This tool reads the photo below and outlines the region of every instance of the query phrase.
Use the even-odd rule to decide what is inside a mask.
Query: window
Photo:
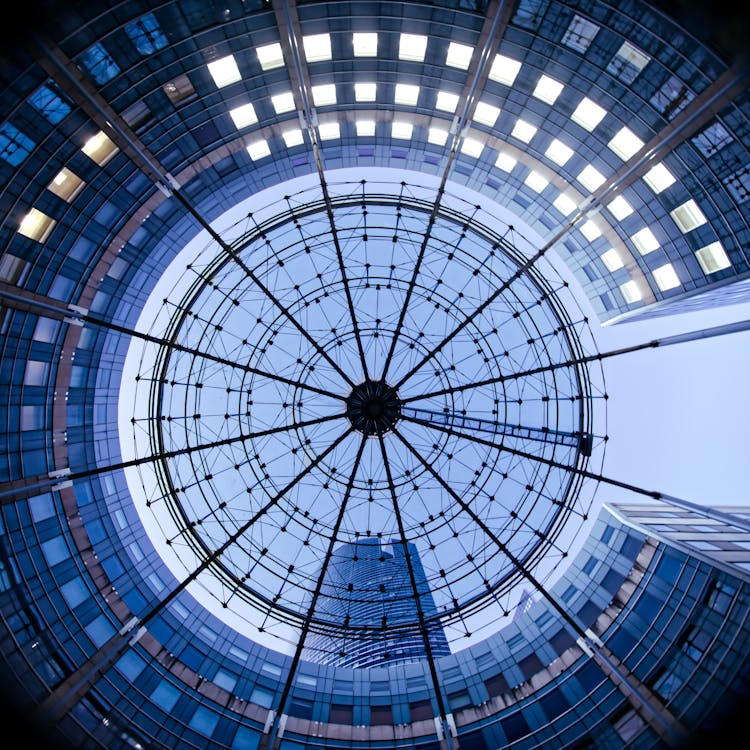
[[[97,43],[85,51],[77,58],[77,62],[84,67],[93,78],[97,84],[104,84],[116,76],[120,71],[119,67],[101,43]]]
[[[571,197],[561,192],[553,202],[553,206],[565,216],[568,216],[576,210],[577,206],[576,202]]]
[[[409,710],[411,722],[428,719],[432,719],[434,715],[430,701],[431,700],[422,700],[409,703]]]
[[[653,686],[655,691],[666,701],[670,700],[677,692],[683,683],[683,680],[677,676],[674,672],[665,669],[655,681]]]
[[[623,267],[625,265],[616,249],[610,248],[600,256],[601,259],[608,271],[613,272]]]
[[[160,682],[151,694],[151,700],[163,709],[164,711],[169,712],[173,709],[180,695],[180,691],[172,685],[166,682]]]
[[[640,301],[642,298],[641,292],[637,284],[633,279],[620,285],[620,290],[626,302],[630,304]]]
[[[413,127],[412,123],[401,121],[394,121],[392,124],[391,133],[393,138],[398,139],[403,139],[407,140],[412,137]]]
[[[0,157],[12,166],[17,166],[21,164],[29,154],[34,147],[35,143],[11,124],[5,122],[0,128]]]
[[[516,123],[511,133],[512,136],[528,144],[537,132],[537,128],[531,124],[521,119],[519,119]]]
[[[80,150],[100,166],[104,166],[120,150],[114,143],[103,131],[99,131],[98,133],[89,138]]]
[[[246,150],[253,161],[258,160],[270,155],[270,150],[268,143],[264,138],[251,143],[246,146]]]
[[[350,725],[353,721],[353,705],[337,704],[331,704],[328,722],[332,723],[336,723]]]
[[[577,180],[586,188],[590,191],[593,191],[605,182],[605,177],[596,169],[592,165],[588,165],[577,175]]]
[[[374,136],[376,129],[376,124],[374,120],[357,120],[355,124],[357,136]]]
[[[454,42],[450,42],[446,58],[446,65],[464,70],[468,69],[473,53],[473,46],[465,45]]]
[[[645,255],[656,250],[660,245],[653,233],[647,226],[631,236],[631,240],[641,255]]]
[[[551,105],[556,101],[563,88],[563,84],[546,75],[542,75],[532,93],[533,96]]]
[[[482,101],[481,101],[477,103],[473,119],[477,122],[492,127],[495,123],[500,113],[500,108]]]
[[[548,179],[536,171],[532,170],[523,182],[525,184],[537,193],[541,193],[546,188],[549,183]]]
[[[409,84],[397,83],[395,87],[395,95],[394,99],[395,103],[407,106],[416,106],[419,94],[419,86]]]
[[[207,67],[216,85],[220,88],[235,82],[241,80],[241,75],[233,55],[226,56],[208,63]]]
[[[335,84],[325,84],[311,87],[311,91],[313,100],[315,106],[327,106],[335,104],[337,100]]]
[[[205,706],[199,706],[193,715],[189,722],[189,727],[207,736],[211,736],[219,720],[219,715]]]
[[[252,103],[246,103],[230,110],[229,113],[237,128],[241,129],[250,125],[257,123],[258,120]]]
[[[594,240],[601,236],[601,231],[595,221],[591,220],[588,220],[580,226],[580,231],[589,242]]]
[[[295,146],[300,145],[304,142],[304,138],[302,130],[298,128],[287,130],[282,132],[282,137],[287,148],[291,148]]]
[[[339,123],[334,121],[335,122],[319,123],[318,130],[321,140],[328,140],[340,138],[340,128]]]
[[[62,98],[55,85],[51,82],[47,82],[30,95],[28,102],[36,109],[48,120],[53,124],[59,123],[71,110],[71,106]]]
[[[671,185],[676,181],[674,177],[662,163],[656,165],[643,176],[644,180],[654,192],[658,194]]]
[[[437,95],[436,106],[435,104],[436,109],[453,113],[455,112],[459,101],[459,95],[443,91],[439,91]]]
[[[386,725],[391,726],[393,723],[393,715],[391,706],[370,706],[370,725]]]
[[[143,55],[148,55],[166,46],[168,42],[159,25],[154,15],[149,13],[134,21],[125,25],[124,30],[134,44],[137,50]]]
[[[484,142],[476,138],[467,136],[463,140],[461,146],[461,152],[478,159],[484,148]]]
[[[353,53],[355,57],[373,57],[377,55],[377,45],[378,37],[377,33],[353,33]]]
[[[518,161],[508,153],[500,152],[495,162],[495,166],[500,169],[507,172],[511,172],[516,165]]]
[[[667,263],[653,270],[653,275],[658,287],[663,292],[681,285],[679,278],[671,263]]]
[[[598,32],[600,27],[577,14],[576,13],[561,39],[561,43],[579,52],[584,53],[590,45]]]
[[[307,62],[309,63],[328,60],[332,59],[331,42],[329,33],[322,34],[303,36],[303,46]]]
[[[628,160],[640,150],[644,146],[644,142],[626,127],[624,127],[609,141],[608,146],[610,149],[624,160]]]
[[[489,75],[490,79],[509,86],[513,84],[521,66],[520,62],[500,54],[497,54],[493,63]]]
[[[651,58],[628,41],[625,41],[607,67],[607,71],[611,73],[627,84],[631,84],[648,63]]]
[[[572,120],[589,131],[593,131],[606,114],[604,109],[589,99],[584,97],[570,117]]]
[[[627,743],[636,737],[645,727],[645,721],[636,713],[634,709],[630,709],[623,714],[620,718],[613,722],[613,727],[623,741]]]
[[[31,239],[41,242],[45,241],[54,227],[56,222],[50,217],[35,208],[31,208],[22,220],[18,230],[19,233]]]
[[[545,156],[560,166],[563,166],[570,158],[575,151],[558,139],[553,139],[546,151]]]
[[[694,94],[688,89],[686,85],[675,76],[671,76],[662,86],[651,99],[650,102],[654,107],[658,111],[668,119],[672,118],[678,113],[694,98]]]
[[[695,201],[691,199],[671,211],[670,214],[684,234],[706,223],[707,219],[697,205]]]
[[[362,82],[354,84],[355,96],[356,101],[375,101],[376,97],[376,83],[366,83]]]
[[[607,208],[617,220],[622,220],[633,214],[633,208],[623,196],[618,196],[611,201],[611,202],[607,204]]]
[[[723,180],[724,183],[737,202],[741,203],[747,200],[750,196],[750,170],[746,167],[744,167]]]
[[[733,598],[737,591],[737,587],[725,581],[715,580],[712,584],[706,599],[707,606],[721,614],[726,614]]]
[[[190,80],[187,75],[181,75],[176,78],[164,84],[162,89],[173,105],[175,105],[182,101],[189,100],[195,96],[195,90]]]
[[[280,43],[276,42],[256,48],[256,52],[260,66],[265,71],[284,66],[282,49]]]
[[[706,652],[710,642],[710,638],[708,634],[697,626],[691,626],[679,642],[681,652],[687,655],[693,661],[698,663]]]
[[[730,267],[731,263],[720,242],[716,241],[697,250],[695,254],[703,271],[707,275],[726,268]]]
[[[434,127],[430,127],[428,131],[428,142],[435,145],[443,146],[446,142],[449,134],[448,131],[441,128]]]
[[[697,148],[705,156],[711,156],[732,141],[732,137],[720,121],[715,121],[705,128],[696,136],[691,139]]]
[[[404,33],[401,33],[399,44],[399,59],[410,61],[422,62],[424,60],[427,43],[427,36]]]

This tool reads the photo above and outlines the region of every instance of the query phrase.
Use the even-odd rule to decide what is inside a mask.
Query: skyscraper
[[[357,668],[384,667],[428,659],[428,648],[434,659],[450,654],[450,649],[437,613],[416,546],[408,542],[409,561],[399,540],[390,540],[390,552],[375,538],[363,538],[355,542],[343,545],[336,549],[329,562],[318,608],[318,619],[329,621],[333,625],[328,633],[309,635],[304,656],[312,662]],[[424,630],[420,621],[418,606],[423,614]]]

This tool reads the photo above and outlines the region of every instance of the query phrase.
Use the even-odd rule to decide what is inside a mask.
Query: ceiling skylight
[[[513,84],[521,66],[520,62],[500,54],[497,54],[490,70],[489,77],[490,79],[509,86]]]
[[[377,47],[378,37],[377,33],[361,33],[355,32],[353,35],[353,52],[355,57],[372,57],[377,56]]]
[[[376,94],[377,84],[368,82],[360,82],[354,84],[355,96],[356,101],[376,101]]]
[[[419,94],[419,86],[415,85],[401,83],[397,83],[395,87],[394,103],[407,106],[416,106]]]
[[[233,55],[229,55],[208,63],[207,67],[214,81],[219,88],[241,80],[241,75]]]
[[[532,95],[548,104],[552,105],[556,100],[563,89],[563,84],[546,75],[542,75],[532,93]]]
[[[611,248],[602,253],[600,257],[608,271],[613,272],[624,267],[624,263],[616,249]]]
[[[537,131],[536,127],[530,123],[521,119],[518,119],[511,133],[512,136],[526,143],[529,143]]]
[[[104,166],[119,150],[115,143],[102,131],[100,131],[88,139],[80,150],[100,166]]]
[[[238,129],[257,123],[258,119],[253,106],[252,103],[247,103],[230,110],[229,113]]]
[[[497,119],[501,111],[499,107],[481,101],[477,103],[473,119],[477,122],[491,127],[494,126]]]
[[[312,86],[311,89],[314,105],[319,107],[322,106],[327,106],[335,104],[337,100],[336,95],[336,88],[335,84],[322,84],[324,85]]]
[[[610,141],[607,145],[610,149],[624,160],[628,160],[640,150],[644,146],[644,142],[639,138],[627,127],[623,127]]]
[[[294,99],[291,91],[278,94],[271,97],[272,106],[277,114],[282,114],[291,111],[295,109]]]
[[[536,171],[532,170],[528,175],[524,181],[525,184],[536,192],[541,193],[546,188],[549,183],[548,179]]]
[[[256,48],[256,51],[260,67],[265,71],[284,66],[283,53],[280,43],[276,42]]]
[[[731,266],[731,262],[720,242],[716,241],[697,250],[695,254],[704,273],[708,275],[717,271],[725,269]]]
[[[517,159],[516,159],[508,153],[500,152],[495,162],[495,167],[507,172],[510,173],[517,164]]]
[[[430,127],[428,131],[428,141],[429,143],[441,146],[445,145],[449,134],[447,130],[436,127]]]
[[[403,139],[407,140],[412,138],[413,126],[411,123],[403,121],[394,121],[392,124],[391,133],[393,138],[398,139]]]
[[[265,139],[261,139],[248,144],[246,147],[248,153],[253,160],[258,160],[270,155],[271,152],[267,142]]]
[[[606,111],[588,98],[584,98],[572,114],[571,119],[589,131],[593,131],[601,121],[605,115]]]
[[[631,236],[631,240],[641,255],[645,255],[658,249],[660,245],[650,228],[646,227]]]
[[[289,148],[300,145],[304,142],[304,136],[302,130],[298,128],[287,130],[282,132],[282,137],[288,149]]]
[[[475,137],[470,137],[468,136],[463,139],[461,146],[461,152],[477,159],[480,156],[484,148],[484,142]]]
[[[582,224],[579,228],[584,237],[590,242],[601,236],[601,230],[594,220],[589,219]]]
[[[453,113],[455,112],[459,101],[459,95],[443,91],[438,91],[437,98],[435,106],[437,110],[445,111]]]
[[[319,136],[321,140],[328,140],[340,138],[340,124],[336,121],[331,122],[320,123],[318,127]]]
[[[707,219],[694,200],[690,199],[681,205],[670,211],[670,214],[683,233],[687,233],[700,226],[706,223]]]
[[[44,242],[54,227],[56,223],[54,219],[35,208],[31,208],[27,214],[23,217],[18,229],[19,233],[29,238],[40,242]]]
[[[633,208],[625,198],[620,195],[607,204],[607,208],[617,220],[622,220],[633,214]]]
[[[64,166],[47,187],[49,191],[66,201],[70,202],[80,191],[84,187],[85,183],[81,178]]]
[[[647,172],[643,177],[644,180],[654,192],[658,194],[673,184],[676,180],[669,170],[660,162]]]
[[[662,292],[682,285],[674,268],[671,263],[667,263],[653,270],[653,275],[658,287]]]
[[[472,46],[460,44],[452,41],[449,45],[445,64],[449,66],[459,68],[464,70],[468,68],[471,61],[474,48]]]
[[[553,206],[565,216],[572,214],[576,210],[577,206],[576,202],[565,193],[561,193],[553,202]]]
[[[630,280],[621,285],[620,284],[620,289],[626,302],[630,304],[640,301],[642,298],[642,294],[637,284],[634,280]]]
[[[356,120],[355,124],[357,136],[363,137],[374,136],[376,128],[376,122],[373,120]]]
[[[596,169],[591,165],[587,165],[578,175],[577,180],[590,191],[593,191],[605,182],[605,177]]]
[[[329,33],[304,36],[302,38],[306,61],[310,63],[332,59],[331,42]]]
[[[545,152],[545,156],[560,166],[563,166],[570,158],[575,151],[558,139],[554,138]]]
[[[422,62],[425,56],[427,43],[427,36],[404,33],[401,33],[399,45],[399,59],[405,60]]]

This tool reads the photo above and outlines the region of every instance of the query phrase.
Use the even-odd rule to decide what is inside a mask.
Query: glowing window
[[[613,248],[611,248],[599,256],[607,269],[611,272],[618,270],[625,266],[618,252]]]
[[[495,123],[500,113],[500,108],[489,104],[485,102],[479,101],[476,107],[473,119],[477,122],[492,127]]]
[[[340,126],[338,122],[330,122],[328,123],[319,123],[318,129],[321,140],[328,140],[340,138]]]
[[[576,13],[561,39],[561,43],[582,53],[586,51],[599,31],[600,27]]]
[[[478,159],[484,148],[485,143],[479,140],[479,139],[467,136],[463,140],[461,147],[461,152]]]
[[[376,83],[362,82],[354,84],[355,96],[356,101],[376,101]]]
[[[601,231],[596,223],[592,220],[588,220],[580,226],[580,231],[588,241],[592,241],[601,236]]]
[[[315,106],[326,106],[336,104],[336,89],[335,84],[323,84],[325,85],[312,86],[311,89],[313,100]]]
[[[549,183],[548,179],[536,171],[532,170],[523,182],[525,184],[536,192],[541,193],[546,188]]]
[[[353,33],[353,52],[355,57],[373,57],[377,55],[377,45],[378,37],[377,33]]]
[[[256,51],[259,63],[263,71],[274,69],[284,65],[282,49],[280,43],[276,42],[256,48]]]
[[[576,210],[577,206],[576,202],[566,194],[562,193],[553,201],[553,206],[565,216],[568,216]]]
[[[241,80],[241,75],[233,55],[229,55],[208,63],[207,67],[215,83],[219,88]]]
[[[304,142],[304,136],[302,130],[298,128],[287,130],[282,132],[282,137],[288,149],[295,146],[300,145]]]
[[[621,80],[628,84],[632,83],[644,67],[647,65],[651,58],[628,41],[625,41],[607,67],[607,71],[618,77]]]
[[[472,58],[473,50],[472,46],[460,44],[452,41],[449,45],[445,64],[449,66],[459,68],[464,70],[468,68]]]
[[[642,298],[641,292],[637,284],[634,280],[631,280],[620,285],[620,289],[626,302],[630,304],[640,301]]]
[[[593,131],[606,114],[604,109],[589,99],[585,96],[571,116],[572,120],[589,131]]]
[[[428,131],[428,141],[429,143],[442,146],[446,143],[449,134],[448,131],[441,128],[434,127],[430,127]]]
[[[512,136],[528,144],[537,131],[537,128],[531,124],[523,120],[519,119],[516,123],[511,133]]]
[[[706,223],[707,219],[695,202],[691,199],[669,212],[683,233],[686,233]]]
[[[326,33],[322,34],[303,36],[303,44],[305,55],[307,62],[312,62],[323,61],[332,59],[330,35]]]
[[[412,137],[413,125],[410,123],[402,121],[394,121],[392,124],[391,133],[393,138],[409,140]]]
[[[623,196],[618,196],[611,201],[611,202],[607,204],[607,208],[617,220],[622,220],[624,219],[633,213],[633,208]]]
[[[548,104],[552,105],[556,100],[563,89],[563,84],[546,75],[542,75],[532,93],[532,95]]]
[[[435,104],[437,110],[446,111],[451,113],[455,112],[459,101],[459,95],[443,91],[439,91],[437,95],[436,106]]]
[[[500,83],[510,86],[513,84],[521,66],[520,62],[500,54],[497,54],[493,63],[489,74],[489,78]]]
[[[570,158],[574,154],[573,150],[561,141],[557,139],[553,139],[545,153],[545,156],[562,167]]]
[[[696,251],[695,254],[704,273],[709,274],[722,270],[731,266],[731,262],[722,246],[720,242],[716,241]]]
[[[509,173],[513,170],[517,163],[517,160],[509,154],[500,152],[495,162],[495,166],[500,169]]]
[[[72,201],[84,186],[85,184],[83,180],[64,166],[61,170],[47,187],[49,191],[68,202]]]
[[[240,129],[258,122],[258,120],[252,103],[247,103],[228,111],[237,128]]]
[[[420,62],[424,60],[427,43],[427,36],[401,33],[399,44],[399,58],[403,60],[416,61]]]
[[[644,142],[626,127],[624,127],[609,141],[608,146],[610,149],[624,160],[629,159],[643,147]]]
[[[660,246],[658,241],[651,230],[647,226],[631,236],[631,240],[642,256],[645,255],[656,250]]]
[[[670,186],[676,181],[674,177],[662,163],[656,165],[643,176],[644,180],[654,192],[658,194]]]
[[[101,166],[105,165],[119,150],[112,140],[101,130],[97,134],[88,139],[82,148],[83,153]]]
[[[358,136],[374,136],[375,134],[376,124],[374,120],[357,120],[355,124],[356,128],[356,132]]]
[[[277,114],[282,114],[291,111],[295,109],[294,99],[291,91],[278,94],[271,97],[272,106]]]
[[[23,235],[39,242],[44,242],[56,224],[55,220],[35,208],[31,208],[21,221],[18,232]]]
[[[397,83],[395,87],[395,94],[394,99],[395,103],[408,106],[416,106],[419,94],[419,86],[409,84]]]
[[[660,290],[665,291],[680,286],[681,283],[671,263],[668,263],[653,270],[653,276]]]
[[[264,138],[249,144],[245,148],[253,161],[258,160],[270,155],[270,149],[266,140]]]
[[[577,179],[581,184],[589,190],[593,191],[605,182],[605,177],[591,165],[587,165],[578,176]]]

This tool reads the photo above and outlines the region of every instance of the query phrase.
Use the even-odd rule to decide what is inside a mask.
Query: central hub
[[[346,400],[346,414],[353,427],[367,436],[381,435],[391,430],[399,418],[401,405],[396,391],[391,387],[382,381],[367,380],[355,386]]]

